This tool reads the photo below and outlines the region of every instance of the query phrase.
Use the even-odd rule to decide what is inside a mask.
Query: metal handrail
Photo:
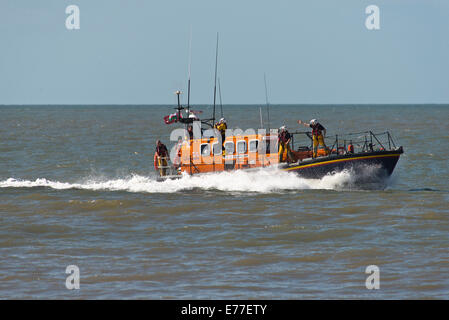
[[[169,174],[165,174],[165,176],[170,175],[170,176],[173,175],[174,167],[173,165],[170,165],[170,158],[166,156],[167,157],[163,157],[159,156],[156,158],[159,160],[165,160],[167,161],[167,165],[165,166],[159,166],[158,164],[158,170],[163,169],[167,169],[169,170]],[[159,164],[159,161],[158,162]]]
[[[360,132],[351,133],[343,134],[336,134],[332,144],[331,151],[334,150],[338,153],[339,148],[343,147],[347,153],[347,145],[350,144],[359,148],[364,152],[374,151],[375,146],[379,146],[384,150],[392,150],[396,149],[396,145],[393,140],[389,131],[382,132],[378,133],[374,133],[371,131],[364,131]],[[307,136],[312,140],[311,132],[297,131],[291,132],[292,136],[296,135],[303,134]],[[383,140],[382,137],[386,137]]]

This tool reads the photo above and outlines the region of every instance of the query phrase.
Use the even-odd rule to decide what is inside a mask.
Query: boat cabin
[[[222,145],[216,137],[187,140],[183,141],[181,149],[181,157],[180,171],[190,174],[230,170],[264,167],[278,163],[277,140],[277,135],[269,134],[262,135],[258,134],[253,135],[231,136],[227,137]]]

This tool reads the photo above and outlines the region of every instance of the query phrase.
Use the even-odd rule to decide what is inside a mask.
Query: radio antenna
[[[222,99],[221,90],[220,79],[218,76],[218,86],[219,94],[220,102],[221,114],[221,118],[223,118],[223,110]]]
[[[264,76],[265,92],[266,101],[267,113],[267,120],[268,130],[270,130],[270,123],[269,106],[268,95],[267,86],[266,75],[264,72]]]
[[[188,98],[187,105],[188,117],[190,114],[190,91],[191,73],[191,57],[192,39],[192,25],[190,28],[190,32],[189,49],[189,55],[188,74]]]
[[[216,55],[215,68],[215,76],[214,93],[213,111],[213,124],[215,124],[215,117],[216,99],[216,94],[217,76],[217,71],[218,55],[218,51],[219,35],[217,31],[216,51]]]

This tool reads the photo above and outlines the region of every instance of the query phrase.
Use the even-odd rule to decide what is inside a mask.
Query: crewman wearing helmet
[[[287,126],[283,126],[279,128],[278,139],[278,148],[279,163],[284,162],[283,156],[286,150],[287,154],[287,161],[291,163],[293,158],[292,153],[290,147],[291,135],[288,131],[286,127]]]
[[[224,143],[225,141],[225,133],[227,128],[227,124],[225,118],[221,118],[218,122],[214,124],[214,129],[216,129],[220,132],[222,140],[222,146],[223,156],[225,153]]]
[[[298,120],[298,124],[301,124],[307,127],[313,128],[312,129],[313,151],[313,158],[317,157],[318,148],[318,144],[324,148],[326,155],[328,155],[328,149],[324,141],[324,137],[326,134],[326,130],[316,119],[312,119],[308,124],[300,120]]]

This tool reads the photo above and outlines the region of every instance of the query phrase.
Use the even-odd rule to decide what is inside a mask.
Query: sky
[[[269,101],[273,104],[320,104],[449,103],[449,1],[445,0],[270,0],[168,0],[164,1],[148,0],[0,0],[0,104],[172,104],[176,102],[175,90],[183,91],[183,103],[186,99],[189,59],[191,53],[191,104],[211,104],[213,100],[216,35],[219,32],[218,72],[224,104],[265,104],[264,73],[267,79]],[[80,28],[71,30],[66,28],[66,7],[77,4],[80,12]],[[368,30],[365,23],[369,15],[364,11],[369,4],[379,7],[379,30]]]

